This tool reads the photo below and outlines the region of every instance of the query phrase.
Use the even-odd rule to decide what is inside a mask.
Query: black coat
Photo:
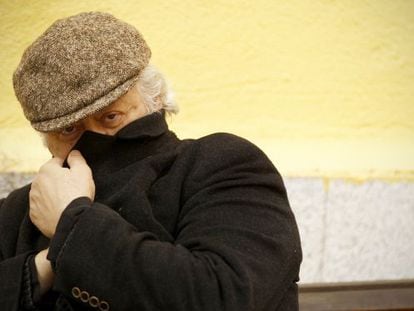
[[[281,177],[262,151],[244,139],[228,134],[215,134],[196,140],[179,140],[168,128],[162,114],[154,113],[131,123],[112,137],[89,132],[84,134],[77,145],[92,169],[96,187],[96,197],[93,203],[85,198],[77,198],[66,208],[59,222],[56,233],[51,241],[44,237],[31,222],[28,216],[28,194],[30,185],[14,191],[0,203],[0,309],[4,311],[18,310],[20,301],[30,298],[27,257],[50,245],[49,256],[56,274],[53,291],[44,299],[55,305],[55,310],[99,310],[90,306],[101,304],[102,309],[120,310],[297,310],[297,284],[301,255],[299,235]]]

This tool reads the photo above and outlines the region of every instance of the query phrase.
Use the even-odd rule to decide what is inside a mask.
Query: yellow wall
[[[121,1],[10,1],[0,0],[0,76],[0,162],[4,170],[34,171],[49,157],[41,146],[39,138],[27,125],[13,92],[11,77],[24,49],[56,19],[83,11],[98,10],[107,11],[135,25],[143,33],[153,52],[153,62],[166,74],[175,90],[181,109],[180,114],[171,120],[171,127],[182,137],[197,137],[216,131],[227,131],[246,137],[262,147],[285,176],[312,176],[356,178],[414,179],[414,1],[389,0],[355,1],[272,1],[268,0],[244,1],[215,0],[203,1],[137,1],[133,0]]]

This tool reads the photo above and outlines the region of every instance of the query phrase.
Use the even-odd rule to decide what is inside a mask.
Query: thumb
[[[70,169],[76,169],[79,167],[87,166],[86,160],[84,158],[81,153],[77,150],[72,150],[69,154],[67,158],[67,162],[69,166]]]

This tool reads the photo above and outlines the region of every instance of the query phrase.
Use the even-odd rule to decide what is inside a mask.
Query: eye
[[[76,131],[76,127],[74,126],[69,126],[65,128],[60,132],[61,134],[67,136],[65,135],[70,135],[75,133]]]
[[[81,127],[77,124],[73,124],[75,125],[71,125],[64,128],[58,132],[59,136],[62,141],[71,141],[76,139],[82,132]]]
[[[115,113],[111,113],[106,115],[105,114],[105,119],[108,121],[112,121],[116,120],[119,116],[119,114]]]
[[[123,118],[123,113],[116,111],[112,111],[103,115],[100,119],[103,125],[104,126],[112,128],[119,126],[122,122]]]

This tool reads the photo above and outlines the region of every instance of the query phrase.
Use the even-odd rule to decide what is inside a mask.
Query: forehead
[[[93,116],[100,115],[113,110],[125,110],[130,108],[131,106],[139,104],[138,99],[136,96],[134,88],[130,90],[125,94],[109,105],[101,110],[92,115]]]
[[[91,116],[99,115],[104,113],[115,109],[118,110],[123,108],[127,106],[127,104],[125,101],[121,101],[119,98],[118,100],[114,102],[106,107],[98,111]]]

